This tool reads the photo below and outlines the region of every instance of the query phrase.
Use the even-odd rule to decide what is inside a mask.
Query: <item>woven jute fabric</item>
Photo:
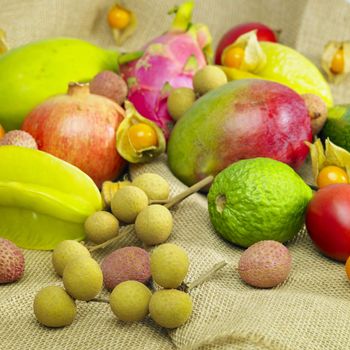
[[[167,331],[159,327],[149,318],[139,323],[127,324],[117,320],[107,303],[77,302],[78,310],[77,317],[71,326],[60,329],[50,329],[39,325],[34,316],[32,304],[37,291],[47,285],[62,285],[61,279],[54,273],[51,261],[51,252],[33,251],[24,251],[26,262],[25,275],[19,282],[0,286],[0,349],[12,350],[23,349],[176,349],[188,349],[297,350],[301,349],[316,350],[350,349],[350,285],[346,277],[343,264],[328,259],[318,254],[304,229],[287,245],[293,257],[293,268],[288,280],[278,287],[267,290],[254,289],[241,282],[236,269],[243,250],[221,239],[215,232],[209,220],[206,197],[201,194],[194,194],[173,208],[174,228],[169,240],[185,248],[189,255],[191,263],[186,281],[190,282],[217,263],[224,260],[229,263],[208,281],[192,290],[193,312],[190,320],[183,326],[175,330]],[[269,0],[197,0],[193,20],[208,23],[215,43],[226,30],[236,24],[248,21],[260,21],[282,31],[280,40],[302,52],[318,65],[324,44],[329,40],[339,40],[350,39],[350,4],[342,0],[313,0],[307,1]],[[52,0],[0,0],[0,27],[7,32],[9,45],[13,47],[38,39],[59,36],[79,37],[108,48],[114,47],[112,36],[106,24],[106,12],[114,1]],[[139,27],[136,34],[122,47],[127,50],[137,49],[150,39],[166,30],[172,20],[166,16],[167,10],[179,1],[158,1],[130,0],[125,3],[135,11],[139,19]],[[164,176],[171,185],[171,197],[187,188],[172,175],[164,155],[153,163],[129,167],[131,178],[145,172],[153,172]],[[350,81],[336,87],[332,86],[335,102],[340,103],[350,101]],[[130,233],[118,246],[141,245],[134,233]],[[98,261],[118,247],[113,245],[92,255]],[[310,167],[308,162],[301,171],[302,176],[310,182]],[[103,290],[102,297],[107,298],[109,294]]]

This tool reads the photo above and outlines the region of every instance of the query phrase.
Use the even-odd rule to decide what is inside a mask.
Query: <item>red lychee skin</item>
[[[103,71],[95,76],[90,83],[90,92],[99,95],[104,96],[116,102],[121,106],[124,102],[128,93],[128,89],[127,85],[121,77],[115,73],[111,71]]]
[[[22,252],[15,244],[8,240],[0,237],[0,284],[14,282],[20,279],[23,275],[25,267],[25,261],[24,256]]]
[[[18,146],[35,149],[39,149],[36,142],[34,138],[27,132],[20,130],[13,130],[8,132],[4,135],[4,136],[0,141],[0,145],[4,146],[5,145],[13,145]]]
[[[143,283],[148,282],[151,277],[150,262],[149,253],[144,249],[137,247],[125,247],[116,250],[104,258],[101,264],[101,268],[103,273],[104,286],[109,290],[113,290],[119,283],[129,280],[134,280]]]
[[[274,287],[286,280],[290,272],[292,264],[292,260],[290,252],[284,245],[279,242],[271,240],[264,240],[266,241],[261,241],[254,244],[244,251],[239,261],[238,269],[241,279],[249,285],[260,288],[269,288]]]

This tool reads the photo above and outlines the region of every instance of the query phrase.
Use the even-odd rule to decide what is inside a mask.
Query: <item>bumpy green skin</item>
[[[321,132],[320,137],[325,139],[328,138],[334,143],[339,146],[346,149],[348,151],[350,151],[350,104],[345,105],[341,105],[335,106],[329,109],[326,123],[324,127]]]
[[[84,223],[87,217],[96,211],[102,210],[102,200],[100,192],[90,177],[76,167],[53,156],[44,152],[27,148],[14,146],[0,146],[0,228],[1,236],[10,240],[20,247],[30,249],[51,250],[60,242],[67,239],[80,240],[84,238]]]
[[[115,70],[117,66],[117,53],[104,50],[85,41],[69,38],[55,38],[35,42],[13,49],[0,56],[0,122],[6,130],[19,129],[25,116],[37,105],[53,95],[66,93],[68,84],[73,81],[82,82],[90,81],[96,74],[104,70]]]
[[[305,209],[312,196],[312,191],[292,168],[285,164],[268,158],[255,158],[236,162],[217,175],[208,193],[208,202],[210,218],[215,229],[224,239],[243,247],[247,247],[261,240],[274,240],[282,243],[291,239],[303,226]]]

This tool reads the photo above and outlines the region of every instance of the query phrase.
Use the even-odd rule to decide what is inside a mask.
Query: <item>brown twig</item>
[[[160,200],[160,199],[158,200],[150,200],[149,203],[150,205],[157,204],[167,204],[169,201],[169,199]]]
[[[214,176],[208,176],[187,189],[176,196],[169,200],[165,200],[164,206],[169,209],[178,203],[192,194],[196,192],[212,182]],[[134,228],[134,224],[129,224],[122,233],[115,237],[109,240],[98,245],[93,246],[88,248],[89,251],[92,252],[96,250],[105,248],[109,245],[117,242],[122,239],[130,233]],[[150,203],[156,201],[151,201]],[[157,201],[158,203],[161,201]]]
[[[228,264],[227,263],[226,261],[221,261],[213,266],[210,270],[204,273],[198,278],[192,282],[188,284],[187,292],[194,288],[208,280],[214,274]]]
[[[168,201],[164,206],[169,209],[178,203],[192,194],[198,191],[204,187],[212,182],[214,177],[210,175],[190,187],[186,190],[177,195]]]
[[[105,299],[98,298],[94,298],[92,299],[87,301],[90,302],[96,302],[105,303],[109,303],[109,300]]]
[[[92,252],[96,250],[105,248],[106,247],[111,244],[115,243],[127,236],[133,230],[134,226],[133,224],[132,224],[125,227],[124,231],[117,236],[110,239],[105,242],[102,243],[88,248],[89,251]]]

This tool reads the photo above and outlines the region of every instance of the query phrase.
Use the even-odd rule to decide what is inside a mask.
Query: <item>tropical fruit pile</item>
[[[317,249],[327,257],[344,262],[350,277],[350,105],[334,106],[328,82],[316,65],[299,52],[282,44],[271,28],[259,23],[248,23],[231,28],[219,41],[213,63],[210,31],[206,25],[191,22],[194,3],[190,1],[177,6],[170,12],[174,19],[168,31],[147,43],[136,52],[121,53],[116,50],[106,50],[79,39],[53,38],[35,42],[3,52],[0,60],[0,283],[16,282],[26,273],[22,249],[53,250],[52,259],[54,270],[62,279],[63,286],[49,286],[37,291],[33,306],[36,319],[47,327],[62,327],[72,324],[77,313],[76,301],[107,302],[118,319],[127,322],[140,321],[149,315],[157,325],[170,329],[180,327],[190,319],[195,299],[190,297],[191,290],[227,264],[222,262],[208,270],[197,281],[185,282],[190,266],[190,259],[185,249],[171,242],[179,202],[199,190],[206,196],[212,231],[230,243],[233,249],[245,248],[236,270],[242,281],[255,288],[272,288],[286,281],[292,267],[292,257],[287,246],[305,225]],[[162,155],[172,174],[190,188],[173,197],[171,183],[156,173],[144,173],[130,180],[127,166],[150,162]],[[118,45],[132,35],[138,24],[133,10],[117,4],[108,11],[108,22]],[[327,49],[327,74],[342,75],[346,73],[349,47],[345,44]],[[306,183],[297,173],[309,155],[312,162],[314,183]],[[93,257],[94,251],[114,247],[100,262]],[[125,246],[123,238],[134,234],[139,246]],[[102,290],[109,295],[108,300],[101,297]]]

